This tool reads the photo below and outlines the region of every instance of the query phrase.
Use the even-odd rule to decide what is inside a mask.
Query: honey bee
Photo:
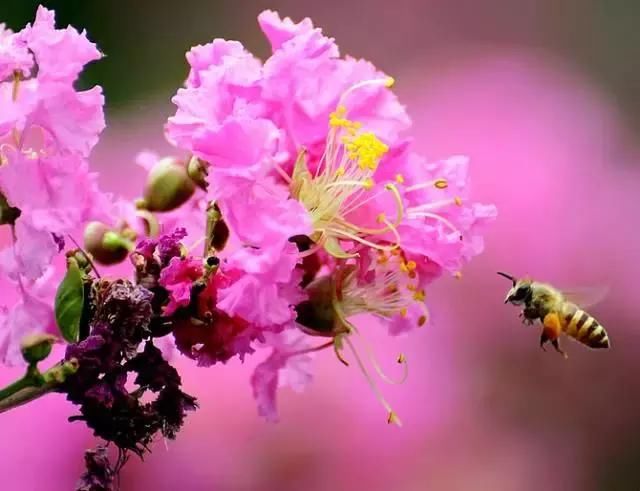
[[[499,272],[498,274],[512,281],[512,286],[505,299],[505,303],[524,306],[520,316],[525,324],[532,325],[537,319],[542,322],[543,327],[540,339],[540,345],[543,350],[545,343],[550,342],[556,350],[566,358],[566,353],[560,348],[558,339],[561,333],[573,338],[591,348],[597,349],[610,347],[609,337],[603,326],[591,315],[576,304],[580,303],[586,309],[586,304],[577,300],[580,295],[561,291],[551,285],[527,279],[517,279],[510,275]],[[598,296],[602,296],[601,290]],[[595,303],[595,299],[589,303]]]

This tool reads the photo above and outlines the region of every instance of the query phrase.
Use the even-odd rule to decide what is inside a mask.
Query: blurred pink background
[[[636,281],[640,274],[639,172],[640,138],[617,96],[577,62],[582,52],[544,47],[547,38],[573,25],[588,40],[588,8],[578,15],[581,3],[544,1],[428,2],[401,2],[326,2],[310,4],[290,1],[250,2],[243,9],[228,2],[216,12],[227,20],[223,27],[206,29],[202,19],[215,14],[207,2],[187,2],[183,9],[200,9],[188,16],[181,10],[177,23],[191,18],[202,43],[216,36],[234,37],[265,53],[254,16],[265,6],[297,19],[308,14],[351,55],[366,57],[396,77],[398,91],[415,123],[413,131],[419,149],[431,160],[458,153],[470,156],[474,198],[498,205],[499,217],[487,234],[486,252],[464,270],[462,280],[442,279],[427,293],[435,323],[409,337],[390,341],[370,325],[370,338],[390,367],[397,352],[406,352],[411,370],[407,384],[384,389],[405,424],[401,429],[386,425],[385,417],[358,371],[341,366],[329,351],[316,356],[314,385],[301,396],[284,390],[280,398],[281,423],[272,426],[257,417],[248,379],[257,360],[206,369],[193,367],[187,359],[175,360],[189,392],[198,396],[202,408],[191,416],[176,442],[159,442],[143,464],[134,456],[122,474],[121,489],[250,491],[391,490],[640,490],[640,387],[639,370],[640,336]],[[0,416],[0,480],[2,490],[70,490],[81,473],[83,449],[94,446],[93,436],[78,423],[65,422],[75,410],[57,394]],[[570,359],[538,349],[539,330],[521,325],[515,308],[502,304],[509,283],[494,273],[499,270],[546,280],[560,286],[609,285],[609,297],[591,311],[608,329],[613,348],[606,352],[591,351],[567,339],[564,343]],[[140,192],[143,174],[132,162],[139,149],[166,150],[161,127],[172,109],[167,100],[176,84],[160,97],[135,100],[110,116],[110,126],[92,158],[104,188],[134,196]],[[19,374],[14,370],[0,369],[0,383],[7,383]],[[619,63],[636,63],[638,56]],[[159,55],[148,64],[163,62]]]

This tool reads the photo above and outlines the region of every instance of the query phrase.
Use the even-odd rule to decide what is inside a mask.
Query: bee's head
[[[532,281],[529,279],[522,279],[518,280],[512,276],[505,273],[498,272],[498,274],[512,281],[512,287],[509,291],[505,299],[505,303],[511,303],[515,305],[525,304],[532,296]]]

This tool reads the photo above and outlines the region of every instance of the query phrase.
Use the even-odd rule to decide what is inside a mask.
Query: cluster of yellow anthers
[[[333,344],[339,358],[344,362],[340,354],[343,344],[347,345],[376,396],[388,412],[388,422],[400,425],[400,421],[372,379],[358,354],[351,335],[361,333],[348,319],[354,315],[367,313],[390,319],[398,315],[406,317],[418,309],[417,327],[425,325],[429,317],[425,302],[425,292],[417,285],[417,263],[406,258],[400,246],[400,239],[397,229],[403,218],[426,218],[441,222],[457,233],[456,227],[438,211],[453,204],[461,206],[461,198],[442,199],[405,208],[398,187],[406,194],[428,188],[445,189],[449,186],[443,178],[406,186],[404,176],[398,174],[393,181],[378,186],[374,180],[374,174],[389,149],[374,133],[362,131],[362,124],[349,118],[345,101],[352,91],[368,85],[392,86],[393,79],[367,80],[351,87],[341,97],[336,110],[330,115],[328,134],[324,153],[314,173],[309,172],[304,152],[300,152],[291,177],[282,172],[290,182],[291,195],[302,203],[310,214],[314,230],[311,238],[317,246],[301,254],[310,255],[321,247],[337,258],[345,259],[359,255],[356,251],[376,254],[376,273],[371,281],[359,282],[356,267],[342,266],[333,281],[333,311],[344,330],[335,332],[333,341],[322,347]],[[377,215],[378,228],[369,228],[349,221],[350,215],[379,197],[383,193],[390,193],[396,204],[395,217],[390,221],[383,212]],[[401,383],[407,376],[407,362],[404,355],[398,355],[397,362],[405,369],[400,381],[391,380],[380,367],[371,349],[362,336],[358,336],[366,349],[369,360],[381,378],[390,383]],[[339,241],[351,241],[357,244],[353,251],[343,251]]]
[[[389,150],[387,145],[380,141],[374,133],[361,131],[361,124],[348,118],[345,100],[352,91],[367,85],[392,85],[392,79],[382,79],[362,82],[353,86],[343,94],[335,112],[330,115],[329,130],[324,153],[313,175],[308,169],[304,152],[300,154],[290,181],[292,196],[303,204],[311,216],[314,229],[312,238],[319,247],[323,247],[336,257],[349,257],[354,255],[341,250],[338,240],[349,240],[377,250],[391,250],[399,245],[399,237],[396,229],[403,217],[402,201],[396,185],[392,182],[377,187],[373,176],[381,160]],[[397,205],[395,218],[391,222],[384,213],[377,214],[377,222],[381,225],[376,228],[365,227],[349,221],[348,216],[378,197],[382,193],[391,193]],[[395,243],[374,239],[389,232],[395,237]]]

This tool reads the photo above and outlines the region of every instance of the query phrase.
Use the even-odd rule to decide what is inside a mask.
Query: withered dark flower
[[[81,414],[70,419],[84,421],[94,431],[95,435],[115,444],[122,451],[132,451],[140,456],[145,452],[158,432],[169,438],[174,438],[184,420],[185,412],[196,408],[195,399],[180,390],[181,380],[177,372],[163,357],[159,349],[153,345],[149,325],[153,316],[152,300],[154,295],[144,288],[124,280],[112,282],[101,280],[95,284],[93,299],[96,303],[88,337],[67,347],[66,359],[75,358],[79,364],[79,370],[66,381],[62,388],[70,401],[79,406]],[[133,388],[127,386],[127,380],[133,380]]]
[[[114,488],[115,474],[114,470],[110,465],[106,447],[102,446],[98,446],[95,450],[87,450],[84,457],[86,470],[80,479],[74,491],[112,491]]]

